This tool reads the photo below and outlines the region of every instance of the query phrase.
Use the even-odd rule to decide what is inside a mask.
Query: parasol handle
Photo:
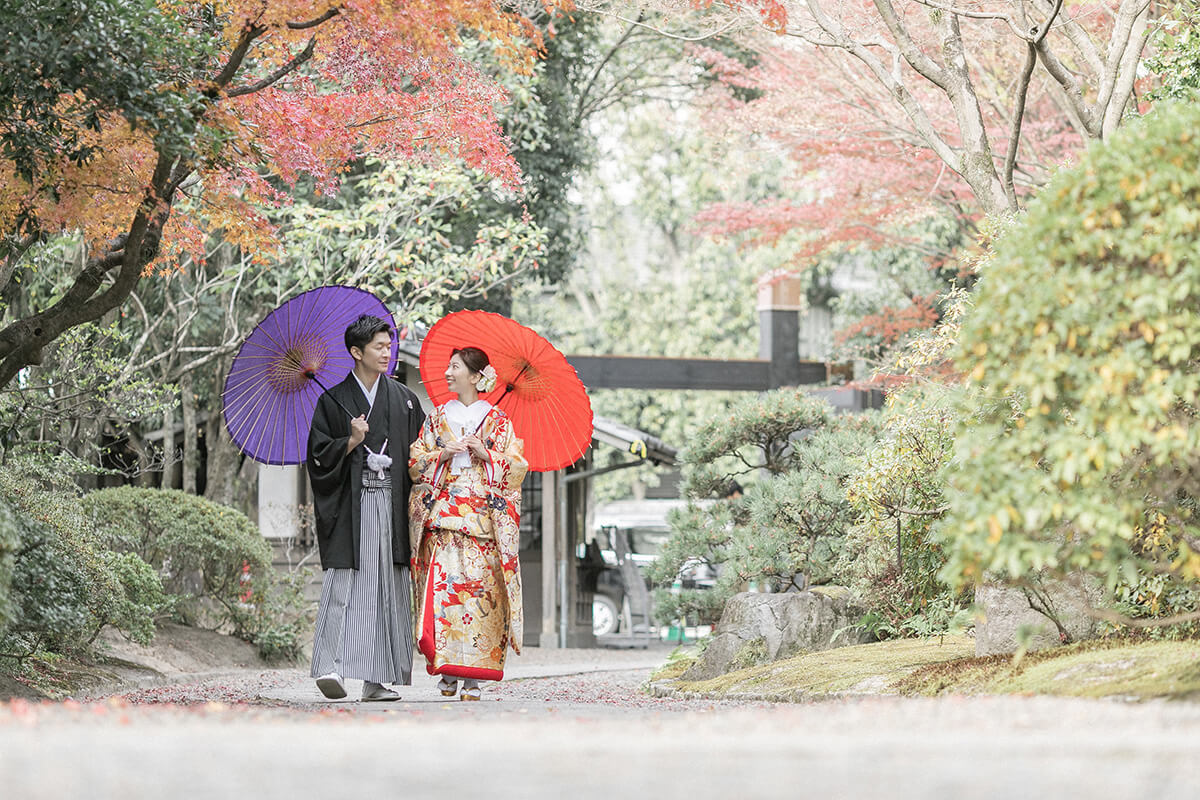
[[[324,392],[328,393],[329,389],[319,380],[313,370],[305,370],[304,375],[314,381]],[[334,396],[330,394],[331,399],[345,412],[353,419],[361,415],[351,411]]]

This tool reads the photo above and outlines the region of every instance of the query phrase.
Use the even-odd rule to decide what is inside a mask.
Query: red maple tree
[[[775,244],[787,236],[792,269],[803,270],[834,249],[916,245],[906,232],[931,214],[956,219],[968,239],[980,217],[1017,211],[1057,167],[1090,142],[1111,134],[1128,110],[1137,110],[1134,89],[1149,30],[1149,5],[1138,0],[1114,0],[1068,5],[1054,1],[985,0],[972,4],[925,0],[902,3],[897,0],[809,0],[788,6],[788,15],[770,30],[783,36],[741,31],[741,42],[756,58],[737,60],[712,47],[695,50],[722,78],[704,98],[704,119],[715,135],[740,143],[772,148],[785,154],[793,170],[776,178],[778,192],[756,201],[714,204],[698,216],[699,228],[712,236],[736,236],[751,245]],[[931,304],[920,302],[871,313],[838,334],[841,340],[893,344],[899,334],[936,321]],[[757,3],[726,3],[725,19],[751,20],[759,15]],[[945,269],[952,253],[929,252],[930,269]]]
[[[42,348],[72,326],[95,320],[124,301],[141,278],[172,263],[171,256],[183,248],[202,259],[204,238],[212,231],[266,260],[275,250],[274,232],[260,209],[287,201],[298,181],[305,178],[323,192],[335,192],[340,176],[354,160],[368,154],[391,158],[459,159],[517,188],[521,176],[496,118],[495,107],[506,99],[498,84],[459,54],[465,35],[490,43],[501,63],[516,69],[529,69],[540,45],[537,31],[526,17],[501,0],[452,0],[430,4],[380,0],[236,0],[215,5],[194,0],[160,0],[158,9],[178,23],[180,49],[204,56],[175,70],[171,83],[154,88],[186,98],[173,118],[133,124],[115,108],[103,109],[68,133],[90,150],[86,159],[63,152],[26,164],[0,157],[0,232],[17,245],[0,265],[0,290],[7,288],[24,253],[62,233],[80,233],[88,244],[87,259],[65,292],[50,305],[6,321],[0,333],[0,387],[8,383],[25,366],[39,361]],[[165,147],[159,130],[183,123],[197,130],[184,146]],[[77,100],[64,94],[60,106]]]

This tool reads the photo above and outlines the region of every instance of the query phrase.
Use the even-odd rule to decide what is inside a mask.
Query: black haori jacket
[[[367,400],[351,372],[344,380],[321,395],[315,408],[308,441],[306,465],[314,498],[316,531],[322,568],[358,568],[360,536],[360,493],[366,453],[363,443],[347,454],[346,447],[350,434],[350,418],[334,399],[358,414],[368,413]],[[417,396],[404,385],[386,376],[381,376],[374,406],[367,421],[372,430],[366,442],[375,439],[377,419],[380,426],[385,412],[387,419],[387,453],[392,459],[392,552],[394,564],[409,565],[408,503],[411,485],[408,468],[409,445],[419,434],[425,416]]]

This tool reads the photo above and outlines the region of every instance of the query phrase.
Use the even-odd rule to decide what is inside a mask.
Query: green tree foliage
[[[538,274],[544,283],[554,285],[565,280],[587,250],[592,213],[588,199],[579,200],[579,189],[610,156],[598,141],[651,105],[661,114],[663,102],[679,103],[712,76],[694,56],[687,41],[663,38],[650,27],[578,9],[567,15],[538,15],[533,18],[544,33],[544,52],[531,77],[498,74],[510,93],[511,105],[501,112],[502,123],[513,144],[513,155],[523,170],[526,192],[524,203],[533,222],[549,236]],[[483,202],[475,208],[481,219],[494,219],[500,214],[518,215],[524,210],[518,203],[498,204]],[[654,191],[659,185],[647,179],[645,188]],[[652,22],[651,16],[644,13],[638,18]],[[732,50],[735,46],[725,41],[722,45]]]
[[[49,348],[43,363],[8,390],[0,393],[0,449],[8,456],[26,449],[50,448],[71,453],[80,458],[91,460],[102,447],[101,436],[107,432],[106,424],[121,426],[134,423],[175,405],[177,387],[154,380],[155,376],[137,368],[128,359],[130,336],[116,324],[100,325],[89,323],[69,330]]]
[[[860,246],[827,253],[813,277],[815,288],[828,283],[834,296],[829,303],[834,313],[834,344],[832,359],[839,361],[861,360],[869,367],[885,373],[888,360],[915,337],[921,335],[937,323],[943,310],[936,298],[953,287],[970,288],[975,276],[963,259],[967,235],[976,231],[974,225],[967,229],[962,220],[946,216],[930,216],[895,231],[896,245],[868,247]],[[835,274],[847,274],[855,285],[841,291],[832,291]],[[824,282],[820,273],[830,275]]]
[[[1160,21],[1154,44],[1155,53],[1146,62],[1147,67],[1158,75],[1161,83],[1148,94],[1148,98],[1154,100],[1176,100],[1195,101],[1200,88],[1200,4],[1195,0],[1182,0],[1171,8]]]
[[[943,315],[939,324],[893,351],[885,365],[887,374],[903,377],[905,382],[888,396],[879,438],[859,461],[846,487],[856,521],[848,536],[839,568],[860,605],[868,611],[864,623],[879,637],[942,632],[971,601],[966,590],[949,586],[940,575],[946,557],[934,531],[948,508],[946,499],[957,421],[965,405],[968,390],[957,375],[945,371],[947,357],[954,347],[970,301],[962,290],[952,291],[942,299]]]
[[[1163,106],[1146,120],[1123,129],[1053,181],[1012,229],[1000,238],[975,292],[975,311],[964,320],[956,355],[958,367],[979,387],[960,416],[948,497],[950,508],[938,531],[949,555],[944,577],[953,583],[974,582],[989,574],[1020,581],[1042,570],[1058,575],[1078,571],[1095,575],[1109,587],[1139,584],[1146,575],[1159,575],[1193,588],[1200,577],[1200,529],[1196,518],[1200,449],[1196,404],[1200,388],[1200,265],[1195,256],[1200,239],[1199,107]]]
[[[595,140],[580,105],[589,88],[588,77],[599,65],[605,44],[603,30],[596,15],[581,13],[568,17],[543,14],[534,19],[546,34],[544,51],[531,76],[499,74],[510,93],[511,104],[502,111],[501,122],[513,145],[513,155],[522,170],[526,194],[522,201],[489,194],[461,212],[465,231],[505,218],[534,226],[546,234],[545,246],[537,266],[541,280],[551,284],[559,283],[574,267],[585,242],[580,209],[569,193],[577,177],[590,166],[595,154]],[[505,291],[503,311],[508,311],[509,292]]]
[[[957,392],[944,385],[916,385],[889,396],[880,438],[857,464],[846,488],[856,521],[842,554],[841,572],[848,576],[852,593],[867,612],[866,625],[880,637],[945,631],[953,616],[971,602],[965,591],[952,589],[939,576],[946,559],[938,542],[933,538],[933,529],[946,510],[946,481],[954,440]]]
[[[93,152],[80,133],[100,129],[102,115],[120,113],[132,126],[153,131],[166,149],[173,149],[195,133],[194,115],[186,113],[189,104],[199,99],[197,92],[181,91],[178,83],[180,67],[201,54],[180,45],[191,40],[182,35],[188,19],[165,11],[153,0],[6,0],[0,4],[0,36],[6,43],[0,54],[0,128],[0,152],[17,164],[26,180],[32,180],[36,164],[52,161],[65,152],[76,163],[86,162]],[[171,84],[173,91],[161,90]]]
[[[418,322],[430,324],[450,308],[488,303],[488,295],[536,272],[546,248],[547,234],[525,215],[483,214],[482,209],[496,205],[497,190],[486,175],[457,165],[431,167],[416,163],[403,164],[367,161],[360,173],[348,179],[336,199],[310,199],[279,210],[274,216],[285,230],[285,270],[307,289],[329,282],[357,285],[375,292],[388,306],[400,325]]]
[[[661,587],[656,592],[656,612],[664,621],[692,613],[713,622],[729,596],[751,584],[781,590],[841,580],[835,567],[854,514],[846,498],[846,484],[856,462],[874,440],[877,419],[871,414],[836,416],[826,402],[797,389],[780,389],[738,402],[728,413],[706,420],[682,455],[686,493],[693,502],[728,495],[732,482],[748,482],[743,497],[711,500],[711,505],[694,504],[671,520],[672,536],[651,571],[651,579]],[[672,593],[666,590],[680,570],[703,562],[719,574],[716,589]]]
[[[627,114],[603,117],[612,123],[613,138],[605,137],[598,166],[583,186],[585,212],[593,224],[586,256],[590,269],[578,270],[554,290],[528,285],[517,293],[513,316],[543,333],[568,354],[607,354],[674,357],[753,358],[758,355],[758,322],[755,310],[756,279],[786,258],[786,247],[740,252],[735,244],[698,237],[691,228],[693,216],[704,205],[732,193],[740,197],[761,197],[775,160],[758,152],[737,154],[746,169],[733,173],[712,168],[725,157],[719,144],[700,135],[693,112],[654,102]],[[726,411],[742,394],[730,392],[615,389],[592,393],[594,412],[650,432],[677,448],[690,440],[699,421]],[[654,486],[659,478],[650,467],[599,477],[596,495],[603,500],[629,496],[631,477]],[[618,461],[628,457],[609,450],[604,457]]]

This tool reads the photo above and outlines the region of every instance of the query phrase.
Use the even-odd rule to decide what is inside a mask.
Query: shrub
[[[186,623],[227,629],[234,635],[257,644],[265,657],[290,659],[299,653],[301,605],[298,576],[293,581],[279,577],[272,568],[270,547],[244,513],[178,490],[151,489],[128,486],[95,491],[84,497],[84,510],[113,549],[136,556],[152,566],[173,598],[176,614]]]
[[[271,569],[271,550],[254,525],[243,513],[181,491],[126,486],[95,491],[83,498],[84,510],[111,548],[136,554],[158,572],[165,589],[177,599],[177,611],[188,624],[236,622],[240,607],[253,579],[266,579]],[[205,620],[206,615],[216,613],[216,620]]]
[[[115,592],[107,585],[98,591],[90,583],[80,562],[72,548],[63,547],[60,532],[12,507],[5,498],[6,513],[16,520],[21,546],[16,555],[10,592],[13,613],[4,631],[4,651],[6,655],[27,655],[44,650],[64,652],[80,649],[102,627],[95,613],[95,606],[104,605]]]
[[[848,534],[840,566],[858,603],[869,612],[864,623],[880,638],[945,631],[955,614],[969,605],[970,595],[947,585],[938,575],[946,561],[940,545],[933,537],[933,528],[946,510],[945,490],[955,424],[954,404],[960,392],[954,387],[942,384],[918,384],[890,395],[884,417],[882,435],[861,460],[848,482],[847,497],[856,516],[854,529]]]
[[[102,547],[81,509],[68,465],[27,458],[12,463],[0,471],[0,518],[18,544],[13,555],[8,601],[8,622],[3,628],[3,653],[22,656],[39,651],[68,652],[86,649],[105,625],[112,625],[139,642],[148,642],[153,633],[153,616],[161,611],[164,600],[161,587],[150,569],[132,557],[120,557]]]
[[[106,551],[101,555],[109,570],[123,589],[115,598],[109,614],[109,622],[136,642],[147,645],[155,636],[155,619],[165,612],[169,604],[160,578],[152,567],[135,554]]]
[[[749,399],[704,424],[683,456],[686,494],[695,501],[723,492],[732,480],[758,475],[741,498],[720,500],[702,508],[698,503],[671,518],[672,535],[650,573],[656,585],[656,613],[662,621],[692,615],[703,621],[716,621],[728,597],[754,583],[779,590],[839,580],[835,567],[852,514],[844,490],[854,459],[873,442],[876,414],[835,416],[827,403],[798,389],[782,389]],[[667,591],[680,570],[698,561],[711,566],[719,574],[714,590]]]
[[[979,388],[958,427],[948,513],[938,530],[949,557],[943,576],[951,582],[973,582],[988,573],[1020,581],[1042,570],[1058,575],[1079,571],[1097,576],[1111,588],[1138,585],[1146,575],[1164,575],[1186,587],[1200,579],[1200,533],[1196,502],[1200,472],[1200,425],[1196,407],[1200,387],[1200,193],[1200,106],[1165,106],[1091,149],[1076,167],[1061,172],[1030,205],[1028,212],[1000,240],[975,292],[975,310],[963,323],[955,361]]]

